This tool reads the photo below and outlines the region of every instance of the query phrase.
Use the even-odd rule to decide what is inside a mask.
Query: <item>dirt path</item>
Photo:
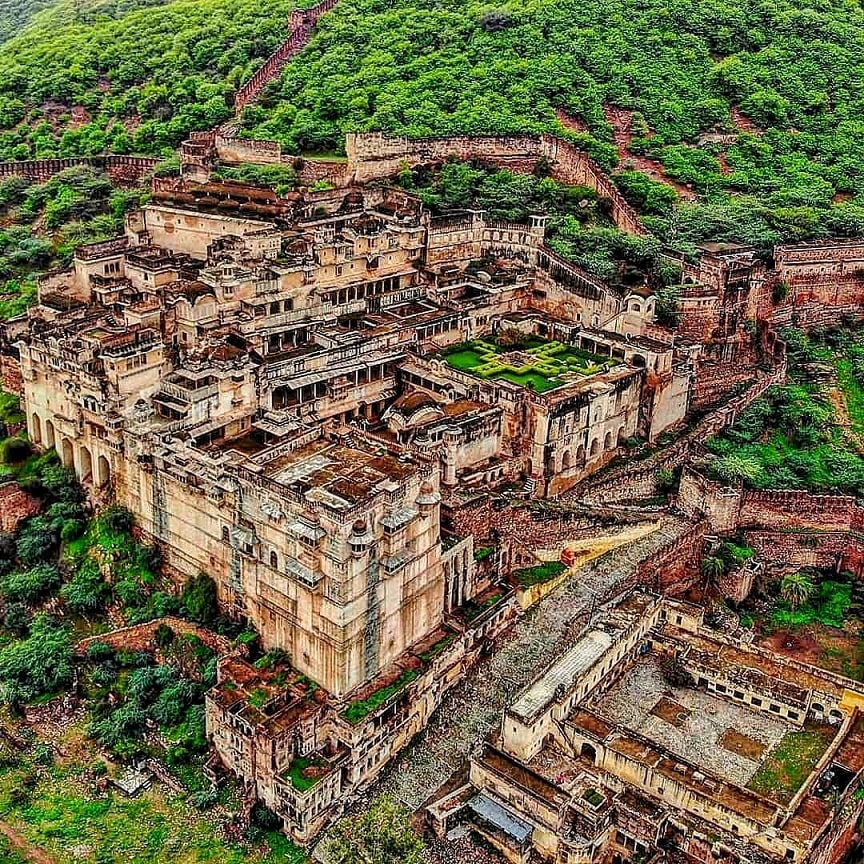
[[[13,848],[19,852],[29,861],[34,862],[34,864],[56,864],[56,860],[43,850],[38,847],[34,846],[22,835],[15,829],[7,823],[0,821],[0,832],[8,838]]]
[[[762,130],[750,119],[741,113],[740,109],[733,104],[730,109],[732,120],[735,126],[740,132],[744,132],[755,135],[763,135]]]
[[[630,163],[638,170],[648,175],[653,179],[674,188],[683,201],[697,201],[698,195],[685,185],[672,179],[666,175],[663,165],[659,162],[650,158],[633,154],[629,148],[632,136],[631,127],[631,112],[626,110],[607,105],[603,109],[607,120],[613,128],[614,141],[621,164]]]

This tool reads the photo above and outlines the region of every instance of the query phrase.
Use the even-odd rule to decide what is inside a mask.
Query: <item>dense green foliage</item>
[[[778,237],[849,231],[862,220],[858,206],[832,207],[834,195],[856,192],[864,170],[860,146],[862,94],[857,85],[862,64],[859,40],[864,14],[857,4],[834,0],[816,5],[790,0],[774,3],[675,2],[515,0],[496,9],[483,3],[451,0],[414,0],[396,5],[382,0],[342,0],[309,46],[259,104],[246,109],[245,124],[253,136],[279,139],[290,151],[338,149],[343,132],[376,129],[415,136],[464,133],[498,134],[522,131],[562,131],[555,109],[563,109],[587,131],[568,134],[608,168],[617,160],[605,107],[614,106],[632,112],[630,153],[660,160],[669,175],[707,197],[711,207],[685,205],[679,222],[668,217],[669,192],[651,194],[644,181],[631,175],[621,180],[625,193],[641,202],[643,211],[661,215],[656,226],[665,234],[708,239],[719,231],[729,239],[752,239],[767,245]],[[731,142],[699,138],[706,131],[732,136]],[[732,107],[747,119],[735,122]]]
[[[13,177],[0,181],[0,310],[0,321],[21,313],[35,300],[37,273],[51,268],[70,265],[75,245],[106,239],[121,232],[125,213],[142,201],[142,192],[114,189],[106,175],[87,168],[73,168],[60,173],[44,184],[34,184],[23,178]]]
[[[0,0],[0,43],[5,41],[19,31],[32,19],[34,15],[42,9],[49,7],[54,0]]]
[[[709,464],[710,472],[724,482],[742,482],[754,488],[797,488],[864,496],[864,335],[863,331],[838,328],[806,335],[800,331],[790,328],[781,332],[787,342],[789,357],[789,381],[782,386],[775,387],[741,414],[735,425],[707,443],[714,455]]]
[[[672,2],[515,0],[499,7],[453,0],[344,0],[323,20],[310,45],[243,116],[246,134],[279,140],[290,153],[340,150],[345,132],[374,129],[417,136],[551,131],[568,136],[609,170],[624,158],[616,181],[662,241],[686,246],[712,239],[752,242],[766,248],[780,240],[864,232],[864,209],[852,199],[864,176],[861,142],[863,96],[857,82],[863,71],[859,40],[864,14],[858,5],[836,0],[814,5],[792,0],[773,4]],[[251,0],[214,4],[212,0],[57,0],[8,41],[0,63],[0,159],[124,151],[168,154],[191,130],[208,128],[230,117],[230,96],[284,36],[289,0],[262,8]],[[632,169],[630,158],[650,158],[662,164],[667,175],[700,194],[700,202],[675,204],[676,191]],[[621,153],[614,144],[609,108],[623,109],[629,149]],[[17,0],[8,0],[7,19],[18,26],[25,20]],[[592,244],[620,245],[620,238],[596,237]],[[560,110],[575,121],[562,127]]]
[[[153,665],[152,657],[113,651],[100,657],[87,668],[92,721],[89,730],[95,739],[121,757],[128,758],[142,752],[145,746],[143,734],[148,722],[156,725],[173,743],[168,747],[167,758],[170,763],[181,763],[206,750],[206,738],[204,726],[203,689],[215,682],[215,668],[210,662],[212,652],[202,653],[199,681],[192,680],[170,665]],[[210,674],[204,676],[203,668],[209,664],[211,668]]]
[[[450,161],[434,171],[424,166],[401,172],[395,180],[401,187],[418,195],[433,212],[438,213],[468,208],[486,211],[491,218],[512,221],[527,221],[530,215],[546,216],[546,242],[551,248],[587,271],[615,285],[642,284],[647,276],[657,288],[680,280],[680,271],[660,260],[661,243],[653,237],[640,237],[617,230],[609,217],[609,200],[598,197],[594,189],[562,185],[546,175],[548,167],[541,163],[534,174],[523,175],[478,162],[469,163]],[[644,176],[629,172],[626,176],[637,176],[652,189],[671,190]]]
[[[295,3],[283,0],[263,6],[253,0],[231,0],[228,4],[211,0],[176,0],[166,3],[137,0],[58,0],[19,34],[5,44],[0,63],[0,158],[38,158],[57,155],[72,156],[106,152],[166,152],[177,146],[190,130],[210,128],[230,116],[230,94],[285,37],[285,20]]]

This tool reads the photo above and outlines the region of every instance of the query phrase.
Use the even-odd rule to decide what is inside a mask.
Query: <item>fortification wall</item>
[[[735,363],[727,363],[707,361],[699,363],[692,395],[692,408],[696,410],[704,410],[715,405],[730,395],[734,391],[746,383],[751,382],[756,378],[758,373],[751,365]]]
[[[641,562],[636,571],[632,583],[651,587],[654,591],[676,595],[684,593],[700,579],[699,569],[706,530],[705,521],[698,521],[688,530],[671,543],[657,550]]]
[[[757,557],[776,570],[785,571],[797,570],[804,567],[835,569],[846,555],[849,541],[848,532],[822,531],[776,531],[751,529],[744,532],[747,544],[753,548]]]
[[[689,457],[694,447],[699,447],[704,440],[711,437],[733,423],[737,417],[769,388],[785,378],[786,366],[785,355],[771,373],[763,376],[743,393],[716,410],[708,414],[671,446],[663,448],[638,464],[638,472],[646,474],[664,469],[672,470],[681,466]],[[597,477],[593,477],[576,486],[570,497],[588,500],[598,500],[605,494],[617,494],[627,488],[628,479],[636,466],[631,462],[619,467],[615,467]],[[618,502],[627,499],[617,497]]]
[[[308,43],[318,19],[336,5],[337,0],[323,0],[309,9],[299,9],[292,11],[288,23],[289,35],[277,49],[270,55],[253,75],[236,93],[234,103],[235,111],[238,115],[246,106],[258,98],[266,85],[280,76],[288,60],[304,48]]]
[[[39,512],[41,504],[39,499],[23,491],[14,480],[0,485],[0,530],[9,533],[14,533],[21,521]]]
[[[219,133],[215,135],[213,144],[220,162],[231,163],[277,164],[282,162],[281,146],[277,142],[264,140],[258,140],[239,138]]]
[[[35,182],[45,182],[55,175],[70,168],[79,167],[89,167],[106,171],[114,182],[120,185],[127,183],[136,183],[156,166],[160,160],[150,157],[115,155],[89,157],[33,160],[0,163],[0,178],[15,176],[25,177]]]
[[[553,135],[477,136],[462,136],[410,139],[404,136],[391,137],[379,132],[351,134],[346,136],[346,151],[355,182],[363,183],[392,176],[407,166],[440,163],[452,157],[462,160],[479,159],[519,173],[533,173],[541,160],[548,161],[552,177],[562,183],[593,188],[598,195],[611,201],[611,217],[618,227],[631,233],[642,234],[647,233],[636,212],[625,200],[606,173],[585,153],[568,142]]]

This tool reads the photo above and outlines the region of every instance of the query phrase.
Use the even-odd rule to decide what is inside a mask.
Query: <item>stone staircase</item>
[[[570,580],[540,602],[514,625],[497,651],[482,658],[466,679],[449,694],[418,742],[410,747],[391,765],[378,786],[379,793],[394,795],[412,809],[417,808],[458,769],[464,766],[465,760],[500,720],[503,711],[523,689],[572,643],[587,622],[592,608],[609,601],[634,580],[637,568],[649,556],[675,542],[693,526],[684,519],[670,516],[663,520],[658,530],[626,546],[618,548],[576,570]]]

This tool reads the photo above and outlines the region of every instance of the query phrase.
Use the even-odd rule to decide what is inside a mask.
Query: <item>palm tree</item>
[[[815,585],[809,576],[803,570],[783,576],[780,587],[780,597],[787,602],[793,610],[803,605],[812,597],[815,590]]]
[[[725,574],[725,565],[722,559],[717,556],[710,556],[703,559],[701,566],[701,572],[704,578],[706,588],[710,583],[714,582]]]

